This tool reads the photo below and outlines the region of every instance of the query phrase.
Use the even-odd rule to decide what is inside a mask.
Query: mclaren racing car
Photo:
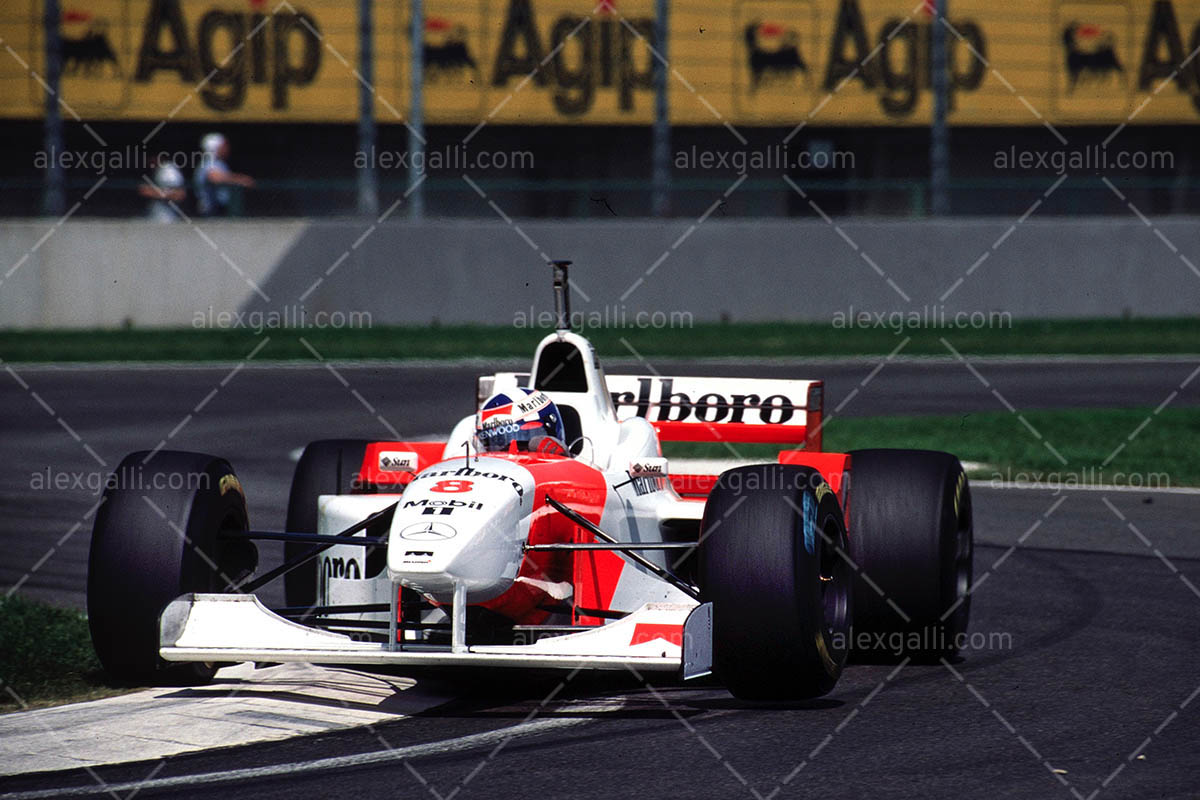
[[[957,457],[939,452],[890,450],[826,453],[821,446],[823,387],[821,381],[605,374],[590,342],[570,329],[565,262],[554,263],[558,328],[539,343],[529,372],[480,376],[474,405],[442,442],[325,440],[309,443],[295,469],[283,532],[251,529],[243,489],[231,465],[220,457],[169,451],[133,453],[120,464],[96,516],[90,550],[87,603],[94,646],[108,673],[131,681],[204,681],[230,662],[305,662],[373,666],[583,668],[675,673],[687,680],[712,673],[735,695],[748,698],[804,698],[830,692],[857,642],[903,633],[912,657],[952,654],[968,626],[973,517],[968,482]],[[741,463],[725,471],[711,461],[670,462],[662,456],[661,442],[723,442],[733,454],[745,443],[780,445],[772,463]],[[256,541],[283,541],[283,563],[259,569]],[[277,578],[284,582],[284,606],[270,608],[254,592]]]

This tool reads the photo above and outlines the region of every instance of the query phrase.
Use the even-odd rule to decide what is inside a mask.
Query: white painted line
[[[364,753],[265,766],[127,782],[81,787],[51,789],[0,795],[0,800],[36,800],[143,791],[218,784],[347,768],[396,761],[423,756],[451,753],[497,745],[511,739],[541,735],[556,730],[589,722],[588,718],[572,717],[538,720],[496,730],[439,741]],[[582,707],[571,710],[578,712]]]

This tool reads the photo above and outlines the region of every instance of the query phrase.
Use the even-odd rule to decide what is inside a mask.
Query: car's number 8
[[[473,485],[473,481],[454,479],[439,481],[431,487],[430,491],[442,493],[458,493],[471,491]]]

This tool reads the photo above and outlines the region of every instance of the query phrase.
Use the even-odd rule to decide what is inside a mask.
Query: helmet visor
[[[477,430],[476,437],[479,450],[485,452],[502,452],[514,449],[521,452],[529,450],[530,440],[552,434],[540,420],[531,420],[522,422],[507,418],[484,424]]]

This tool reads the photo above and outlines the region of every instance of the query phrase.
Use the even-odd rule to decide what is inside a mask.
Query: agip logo
[[[1166,0],[1135,4],[1121,0],[1061,2],[1055,8],[1055,21],[1061,37],[1061,49],[1055,61],[1054,110],[1069,119],[1088,119],[1107,114],[1126,121],[1136,107],[1139,121],[1148,121],[1165,111],[1168,122],[1190,121],[1200,109],[1200,61],[1193,53],[1200,42],[1200,14],[1196,4]],[[1180,100],[1187,101],[1191,111],[1185,118],[1178,109]],[[1143,100],[1150,95],[1156,99],[1142,113]]]
[[[1113,78],[1119,78],[1124,69],[1115,49],[1116,36],[1113,31],[1091,23],[1072,22],[1063,30],[1063,39],[1068,92],[1073,94],[1081,82],[1088,83],[1093,82],[1111,84]]]
[[[427,109],[441,117],[472,123],[481,120],[490,108],[486,89],[488,64],[486,50],[483,0],[475,3],[426,3],[426,17],[424,21],[422,63]],[[397,19],[399,47],[403,56],[397,65],[399,79],[393,94],[393,101],[403,102],[408,93],[407,15],[401,13]]]
[[[127,8],[123,2],[63,3],[59,29],[62,51],[61,93],[64,99],[81,113],[124,108],[129,102],[128,80],[130,68]],[[41,102],[42,86],[33,80],[29,88],[36,102]]]
[[[477,80],[481,77],[479,67],[468,40],[468,22],[454,21],[444,16],[436,16],[426,20],[423,44],[423,63],[425,82],[431,84]]]
[[[745,25],[742,33],[745,43],[749,73],[750,91],[756,93],[761,86],[792,85],[798,78],[803,79],[809,75],[809,66],[801,51],[799,31],[784,24],[756,20]]]
[[[109,76],[119,78],[123,73],[110,37],[111,20],[102,16],[98,17],[88,10],[69,8],[63,12],[60,32],[62,47],[62,73],[64,78],[84,77],[89,78]]]
[[[1063,2],[1056,5],[1054,17],[1058,46],[1054,58],[1053,98],[1056,111],[1067,116],[1093,116],[1100,103],[1119,113],[1127,109],[1132,85],[1131,77],[1136,61],[1133,42],[1133,21],[1129,5],[1121,0],[1091,0],[1087,2]]]
[[[866,0],[838,0],[834,3],[811,0],[745,0],[736,6],[734,28],[740,37],[735,73],[734,100],[740,113],[778,121],[800,121],[815,109],[829,107],[824,117],[884,115],[900,122],[913,119],[931,106],[932,70],[932,29],[936,23],[929,8],[901,13],[883,3]],[[978,91],[985,79],[988,45],[982,24],[970,14],[949,20],[954,32],[947,35],[947,64],[951,112],[955,110],[960,94]]]
[[[293,112],[297,91],[316,85],[321,70],[324,39],[321,22],[298,2],[267,7],[267,0],[207,0],[198,3],[179,0],[93,0],[64,3],[59,32],[62,44],[62,93],[66,102],[83,114],[125,112],[148,118],[173,116],[183,110],[182,119],[231,112]],[[30,91],[35,103],[40,103],[41,86],[31,79]]]
[[[564,117],[577,117],[598,109],[628,117],[637,107],[637,96],[644,93],[647,109],[653,84],[654,20],[646,0],[617,7],[617,0],[603,0],[592,15],[589,5],[578,5],[578,12],[560,11],[557,4],[542,3],[540,16],[530,0],[509,0],[491,68],[490,86],[511,89],[528,79],[540,90],[549,91],[554,110]]]
[[[267,10],[264,0],[253,0],[244,8],[210,6],[197,16],[187,17],[180,0],[151,0],[141,26],[134,82],[146,84],[172,75],[184,86],[196,85],[201,102],[214,111],[231,111],[246,105],[248,91],[253,85],[269,88],[271,109],[287,109],[292,88],[311,85],[320,69],[322,54],[321,32],[316,19],[303,9],[289,5]]]

